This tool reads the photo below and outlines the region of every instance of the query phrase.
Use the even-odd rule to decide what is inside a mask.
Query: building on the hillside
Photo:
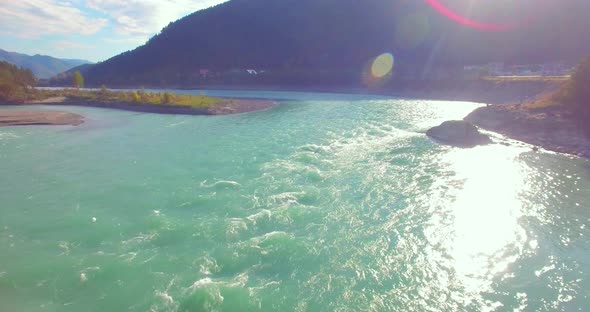
[[[212,72],[208,69],[200,69],[199,72],[199,76],[204,78],[208,77],[211,73]]]

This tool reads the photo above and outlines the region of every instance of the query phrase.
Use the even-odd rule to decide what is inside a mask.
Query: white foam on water
[[[140,233],[139,235],[130,239],[122,241],[120,242],[124,245],[140,243],[153,240],[154,239],[159,235],[157,233],[147,234]]]
[[[300,146],[298,149],[302,151],[310,152],[315,153],[322,153],[329,152],[330,150],[329,146],[320,145],[314,144],[305,144],[307,145]]]
[[[208,254],[205,255],[195,260],[194,263],[199,265],[199,272],[204,275],[208,276],[213,274],[219,272],[220,268],[217,263],[216,259],[215,259]]]
[[[160,299],[166,304],[174,304],[174,300],[172,296],[170,296],[167,292],[155,291],[155,296]]]
[[[266,209],[262,209],[262,210],[258,212],[247,217],[245,218],[250,221],[254,224],[256,224],[258,220],[262,219],[263,218],[269,219],[272,217],[272,213],[271,211]]]
[[[274,231],[272,232],[266,233],[262,235],[251,238],[250,241],[254,243],[254,246],[258,247],[259,244],[265,241],[274,237],[279,237],[284,236],[289,237],[289,233],[282,231]]]
[[[286,192],[278,194],[269,196],[269,202],[276,204],[299,204],[298,199],[306,193],[303,192]]]
[[[60,241],[58,247],[64,251],[59,255],[69,255],[70,251],[70,244],[68,242],[62,241],[61,243]]]
[[[101,268],[96,266],[94,267],[89,267],[82,270],[79,274],[79,278],[81,283],[84,283],[88,281],[88,273],[90,272],[99,271],[100,269]]]
[[[249,279],[249,277],[248,272],[245,272],[241,273],[232,280],[231,282],[227,283],[227,286],[232,287],[244,287],[248,281]]]
[[[241,219],[237,218],[233,218],[228,220],[228,224],[226,230],[226,235],[229,236],[235,236],[239,235],[239,233],[248,229],[248,227],[246,223]]]
[[[199,185],[203,188],[239,188],[243,185],[235,181],[229,180],[220,180],[210,184],[206,184],[208,180],[205,180]]]
[[[188,288],[192,290],[196,289],[209,285],[214,284],[213,280],[211,278],[207,277],[196,281]]]
[[[15,139],[19,138],[21,137],[13,133],[9,132],[0,132],[0,140]]]
[[[166,126],[166,128],[171,128],[181,125],[186,124],[186,121],[180,121],[182,122],[173,123]]]
[[[137,257],[138,253],[139,252],[130,252],[123,254],[119,255],[119,258],[123,258],[125,262],[131,262]]]

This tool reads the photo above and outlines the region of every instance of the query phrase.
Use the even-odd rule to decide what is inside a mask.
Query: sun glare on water
[[[454,233],[453,238],[448,241],[448,247],[454,261],[454,268],[466,290],[475,293],[480,292],[490,286],[494,277],[506,270],[510,264],[519,259],[522,255],[528,240],[525,230],[517,223],[522,214],[522,204],[519,194],[526,191],[526,173],[518,160],[519,150],[508,150],[499,146],[487,146],[470,150],[456,150],[448,154],[447,158],[455,171],[458,179],[464,183],[451,207],[454,220],[452,227]]]

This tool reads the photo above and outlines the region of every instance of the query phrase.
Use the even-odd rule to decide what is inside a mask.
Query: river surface
[[[57,107],[86,116],[87,122],[80,126],[0,127],[0,311],[586,311],[590,306],[590,161],[532,150],[530,146],[496,136],[498,144],[470,149],[458,149],[435,144],[424,135],[425,130],[446,120],[462,118],[479,105],[472,103],[431,101],[355,95],[277,92],[241,92],[211,91],[207,94],[282,99],[279,106],[269,110],[229,116],[161,115],[82,107]]]

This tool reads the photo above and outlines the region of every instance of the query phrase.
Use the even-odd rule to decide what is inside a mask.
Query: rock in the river
[[[469,122],[456,120],[458,121],[447,121],[436,127],[429,129],[426,134],[433,139],[441,143],[461,147],[471,147],[488,144],[492,142],[488,136],[479,132],[478,128]]]

